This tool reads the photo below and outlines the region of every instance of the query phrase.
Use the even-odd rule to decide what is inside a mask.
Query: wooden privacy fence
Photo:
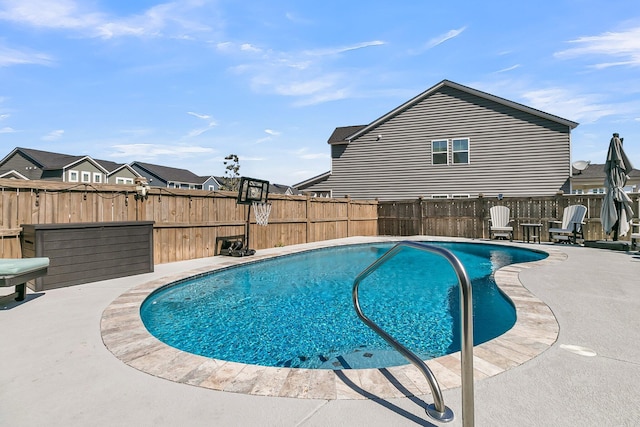
[[[57,182],[0,179],[0,258],[21,257],[20,236],[22,224],[49,224],[136,221],[153,221],[153,247],[155,264],[212,256],[218,253],[216,246],[221,237],[243,235],[248,206],[236,204],[236,193],[151,187],[147,198],[137,198],[134,186],[77,184]],[[420,235],[478,238],[489,238],[489,208],[495,204],[510,207],[515,239],[522,239],[521,223],[542,223],[541,241],[547,241],[549,221],[562,219],[563,208],[575,204],[587,205],[585,240],[597,240],[605,238],[599,217],[604,195],[561,195],[549,197],[450,199],[422,199],[390,202],[317,198],[270,194],[271,212],[268,227],[258,226],[252,213],[250,229],[251,248],[260,249],[354,236],[395,235],[399,236]],[[640,194],[631,194],[636,222],[640,208]]]
[[[201,190],[186,190],[151,187],[147,198],[137,198],[134,185],[97,185],[42,181],[29,181],[0,179],[0,258],[21,257],[20,236],[22,224],[48,224],[126,221],[153,221],[154,264],[212,256],[216,253],[216,245],[220,237],[244,234],[248,206],[235,204],[237,194],[229,192],[209,192]],[[268,227],[257,226],[252,209],[250,231],[250,247],[260,249],[360,235],[377,235],[377,201],[317,198],[269,194],[269,201],[272,205]]]
[[[378,235],[396,235],[400,236],[417,235],[425,235],[476,238],[489,238],[489,209],[495,205],[503,205],[510,208],[515,239],[522,239],[522,223],[542,223],[541,241],[548,241],[549,221],[561,220],[564,208],[570,205],[581,204],[587,207],[586,223],[584,233],[585,240],[598,240],[606,238],[599,217],[604,195],[589,194],[587,195],[560,195],[549,197],[523,197],[505,198],[501,200],[484,198],[454,199],[422,199],[403,201],[381,201],[378,205]],[[637,221],[640,204],[640,194],[636,193],[630,195],[633,201],[634,217]],[[628,235],[620,240],[630,239]]]

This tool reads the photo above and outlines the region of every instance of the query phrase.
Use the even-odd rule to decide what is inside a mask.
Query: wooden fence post
[[[310,241],[311,219],[311,195],[307,193],[306,198],[306,222],[305,243],[309,243]]]

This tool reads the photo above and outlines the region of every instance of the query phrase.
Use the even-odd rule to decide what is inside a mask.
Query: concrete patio
[[[143,283],[225,262],[222,256],[154,266],[156,272],[37,293],[29,292],[25,301],[19,304],[6,295],[11,289],[0,290],[0,426],[17,426],[361,426],[462,425],[461,388],[443,390],[445,402],[455,413],[455,421],[445,424],[434,422],[424,414],[424,406],[433,402],[430,394],[399,398],[378,398],[353,400],[306,399],[260,396],[214,390],[166,380],[132,368],[116,357],[102,344],[101,319],[104,311],[118,296]],[[475,381],[475,426],[635,426],[640,424],[640,257],[637,252],[623,252],[567,245],[513,244],[520,246],[558,250],[568,256],[564,261],[522,270],[519,275],[520,282],[551,309],[559,325],[558,340],[535,358],[497,375]]]

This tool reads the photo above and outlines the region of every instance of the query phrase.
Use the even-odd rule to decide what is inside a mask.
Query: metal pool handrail
[[[462,388],[462,415],[463,427],[470,427],[474,425],[473,346],[473,337],[472,290],[470,281],[464,267],[457,257],[447,249],[416,242],[404,241],[398,243],[358,275],[355,280],[352,291],[352,297],[357,316],[366,324],[420,370],[427,380],[434,398],[434,404],[428,405],[426,409],[426,414],[439,421],[444,422],[453,421],[453,411],[445,406],[439,385],[434,375],[425,363],[416,355],[397,341],[363,313],[359,303],[358,291],[360,282],[393,257],[404,247],[410,247],[443,256],[452,266],[458,278],[460,292],[461,324],[461,366]]]

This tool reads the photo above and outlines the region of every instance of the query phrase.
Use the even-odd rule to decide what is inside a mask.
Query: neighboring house
[[[148,184],[152,187],[181,188],[184,189],[203,189],[203,177],[197,175],[185,169],[174,168],[165,166],[157,165],[135,161],[130,164],[133,169],[143,177],[147,179]]]
[[[202,188],[204,190],[211,191],[215,191],[219,190],[222,184],[222,181],[220,177],[210,176],[201,176]]]
[[[28,180],[28,178],[18,172],[14,170],[0,170],[0,178],[3,179],[11,179]]]
[[[325,187],[325,189],[322,189],[323,185],[317,185],[323,183],[328,180],[331,175],[331,172],[326,172],[308,179],[307,180],[294,185],[293,188],[295,188],[299,191],[303,193],[309,194],[314,197],[323,197],[327,198],[332,197],[331,190]]]
[[[140,176],[129,165],[103,160],[93,159],[87,156],[70,155],[17,147],[0,162],[0,178],[51,180],[73,183],[77,182],[81,183],[102,184],[110,183],[117,184],[133,184],[135,179]]]
[[[295,189],[290,186],[282,184],[276,184],[278,183],[274,184],[270,184],[269,187],[269,193],[272,194],[295,195],[299,195],[304,194],[296,189]]]
[[[586,168],[581,170],[573,168],[571,180],[571,194],[605,194],[605,171],[604,173],[605,164],[587,164]],[[625,192],[640,192],[640,170],[633,168],[629,175],[625,188]]]
[[[570,132],[578,123],[446,80],[441,82],[367,125],[343,127],[337,128],[328,140],[331,150],[331,171],[292,186],[306,193],[336,197],[350,196],[357,199],[401,200],[422,197],[435,198],[476,197],[480,194],[491,197],[555,195],[558,191],[569,192],[569,180],[571,173],[570,150]]]
[[[96,161],[88,156],[76,156],[18,147],[0,161],[0,171],[13,171],[27,179],[48,180],[75,183],[90,183],[101,184],[106,182],[108,171]]]
[[[131,185],[136,183],[136,179],[142,177],[139,173],[128,164],[121,164],[114,169],[109,171],[108,178],[108,182],[111,184],[124,184]]]
[[[107,170],[109,171],[107,175],[107,183],[112,184],[119,184],[134,185],[136,178],[142,177],[130,165],[104,160],[95,160]]]
[[[301,195],[301,192],[287,185],[270,183],[269,186],[269,194],[297,195]],[[215,177],[218,186],[215,190],[221,189],[225,190],[228,188],[233,186],[234,184],[229,177]],[[240,177],[238,177],[235,185],[239,184]]]

